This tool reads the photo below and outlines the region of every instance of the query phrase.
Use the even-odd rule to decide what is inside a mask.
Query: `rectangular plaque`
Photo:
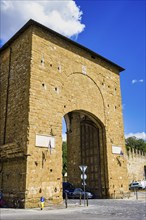
[[[56,148],[55,147],[55,137],[54,136],[40,135],[36,135],[36,146],[39,147]]]
[[[119,154],[120,155],[122,151],[121,147],[119,146],[112,146],[112,153],[115,154]]]

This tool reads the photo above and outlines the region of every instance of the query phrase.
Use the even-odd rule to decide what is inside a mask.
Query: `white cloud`
[[[132,84],[138,83],[136,82],[138,81],[134,79],[133,81],[132,79]]]
[[[132,84],[139,83],[143,83],[145,81],[142,79],[138,80],[134,79],[132,80]]]
[[[146,140],[146,133],[144,132],[140,132],[142,133],[138,132],[136,133],[131,133],[125,134],[125,138],[133,137],[134,136],[139,139],[143,139]]]
[[[139,82],[142,83],[145,81],[142,79],[140,79]]]
[[[9,1],[5,0],[1,0],[0,2],[1,6],[1,40],[6,41],[15,34],[15,32],[19,30],[29,19],[33,19],[54,30],[68,37],[76,36],[84,30],[85,26],[85,25],[81,23],[81,20],[83,13],[80,9],[80,7],[76,5],[75,1],[73,0],[63,1],[64,0],[52,1],[43,0],[35,1],[31,0],[15,1],[13,0]]]

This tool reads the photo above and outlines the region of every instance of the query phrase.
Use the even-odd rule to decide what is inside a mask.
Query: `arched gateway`
[[[105,129],[103,124],[94,116],[87,112],[82,110],[70,112],[64,116],[65,118],[67,126],[67,135],[68,157],[68,167],[67,171],[68,175],[68,180],[78,186],[81,186],[81,178],[80,180],[81,173],[79,169],[79,165],[83,164],[87,166],[87,171],[86,173],[88,177],[86,181],[87,187],[89,189],[99,198],[105,198],[107,195],[107,166],[106,164],[107,160],[106,156],[105,139]]]
[[[62,202],[62,119],[64,116],[67,126],[68,164],[68,179],[77,185],[81,184],[79,165],[84,164],[88,166],[87,173],[87,186],[96,194],[98,198],[120,198],[122,193],[128,191],[127,168],[124,156],[125,152],[120,89],[119,74],[123,69],[116,64],[80,45],[32,20],[31,20],[2,47],[0,51],[1,59],[1,111],[0,149],[1,147],[0,187],[7,201],[10,203],[13,197],[18,197],[23,199],[24,203],[24,207],[38,207],[39,197],[44,196],[49,202],[45,204]]]

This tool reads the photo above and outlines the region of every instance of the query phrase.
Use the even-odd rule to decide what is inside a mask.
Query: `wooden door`
[[[85,120],[82,120],[80,126],[81,124],[81,161],[83,165],[87,165],[87,170],[86,175],[87,173],[87,177],[86,184],[87,182],[86,188],[90,190],[96,194],[97,198],[101,198],[101,175],[100,156],[100,147],[99,132],[99,128],[95,125],[94,121],[93,123],[90,119],[84,119]]]

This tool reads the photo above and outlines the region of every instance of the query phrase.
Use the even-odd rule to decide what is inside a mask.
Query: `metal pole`
[[[67,193],[65,193],[65,205],[67,209]]]
[[[87,207],[88,205],[88,193],[87,195]]]
[[[138,193],[136,188],[136,198],[138,201]]]
[[[84,193],[84,207],[85,205],[85,183],[84,172],[83,173],[83,181]]]
[[[80,192],[80,206],[81,204],[81,197],[82,197]]]

